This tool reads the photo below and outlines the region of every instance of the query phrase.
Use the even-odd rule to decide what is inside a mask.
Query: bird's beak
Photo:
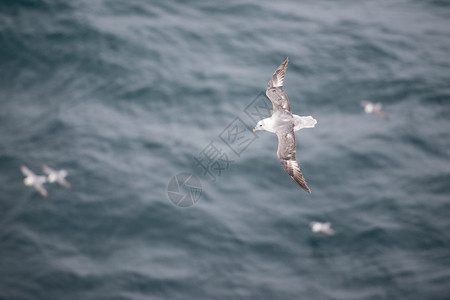
[[[253,130],[252,128],[252,132],[255,132],[256,131],[255,127]]]

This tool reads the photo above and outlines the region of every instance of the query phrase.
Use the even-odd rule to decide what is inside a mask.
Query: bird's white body
[[[322,232],[326,234],[331,235],[335,234],[335,232],[331,227],[331,223],[327,222],[326,223],[316,222],[310,222],[310,226],[313,232]]]
[[[24,184],[28,186],[34,186],[36,184],[42,184],[46,182],[47,182],[46,177],[44,176],[29,176],[24,179]]]
[[[294,132],[304,128],[314,128],[318,121],[311,116],[299,116],[294,114],[292,115],[285,115],[280,118],[280,114],[284,112],[280,111],[277,111],[270,117],[259,121],[256,126],[254,130],[264,130],[269,132],[276,133],[278,127],[283,126],[290,124],[293,120],[294,128]],[[284,124],[280,124],[280,120]]]
[[[386,120],[389,120],[389,118],[387,114],[382,110],[382,104],[378,102],[379,103],[374,103],[367,101],[362,100],[360,104],[364,109],[365,113],[368,114],[374,113],[378,115],[380,117]]]
[[[71,188],[71,184],[64,178],[68,175],[66,170],[55,170],[45,165],[42,166],[43,171],[47,174],[48,180],[51,183],[57,182],[61,185],[67,188]]]
[[[374,112],[374,104],[370,103],[368,104],[364,107],[365,113],[369,114],[370,113]]]
[[[21,170],[25,177],[24,180],[24,184],[27,186],[33,186],[43,197],[48,198],[48,193],[43,184],[47,182],[47,177],[45,176],[38,176],[25,166],[21,165]]]
[[[48,175],[48,181],[51,183],[53,183],[57,181],[61,178],[65,178],[67,175],[67,171],[63,170],[61,170],[59,171],[53,172],[49,174]]]

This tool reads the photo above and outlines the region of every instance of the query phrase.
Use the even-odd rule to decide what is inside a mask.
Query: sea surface
[[[450,299],[450,5],[448,1],[388,0],[347,1],[255,1],[37,0],[1,0],[0,13],[0,299]],[[271,112],[263,93],[273,72],[286,57],[290,57],[284,85],[294,114],[315,117],[317,127],[296,132],[297,158],[312,194],[303,191],[284,171],[276,156],[277,138],[273,133],[251,130],[260,116]],[[21,164],[42,175],[41,164],[67,170],[71,191],[57,184],[45,184],[50,197],[46,200],[34,188],[24,185]],[[381,102],[390,121],[364,113],[359,101]],[[312,233],[309,222],[330,222],[336,234]]]

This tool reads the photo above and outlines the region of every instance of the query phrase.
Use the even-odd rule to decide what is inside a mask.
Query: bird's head
[[[258,121],[258,122],[253,130],[253,132],[257,131],[258,130],[265,130],[265,129],[264,125],[263,120],[262,120]]]

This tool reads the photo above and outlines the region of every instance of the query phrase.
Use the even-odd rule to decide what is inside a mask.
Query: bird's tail
[[[311,116],[300,116],[294,115],[294,122],[295,126],[294,129],[295,131],[298,130],[305,128],[314,128],[318,121]]]

